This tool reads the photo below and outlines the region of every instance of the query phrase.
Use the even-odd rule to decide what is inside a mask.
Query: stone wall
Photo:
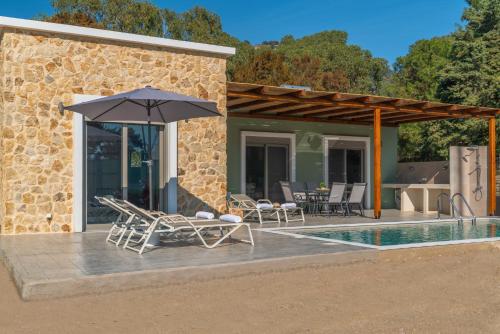
[[[109,95],[149,85],[171,91],[209,99],[218,103],[219,110],[225,114],[226,94],[225,59],[206,54],[179,52],[158,47],[148,47],[58,35],[6,29],[1,36],[1,84],[3,93],[0,108],[1,141],[0,146],[0,213],[2,233],[65,232],[72,231],[73,166],[72,113],[67,111],[63,116],[58,112],[57,105],[61,101],[66,105],[73,103],[74,94]],[[179,123],[178,140],[179,210],[190,211],[193,207],[206,205],[223,211],[226,188],[226,128],[225,117],[214,119],[202,119]],[[52,214],[52,219],[47,219],[47,214]]]

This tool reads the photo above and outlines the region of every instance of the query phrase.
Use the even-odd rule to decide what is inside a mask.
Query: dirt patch
[[[337,266],[313,268],[240,277],[231,279],[192,283],[168,287],[46,301],[26,302],[21,301],[5,269],[0,267],[0,287],[2,294],[0,301],[0,328],[7,333],[129,333],[329,333],[500,333],[500,247],[496,244],[480,244],[425,248],[378,252],[376,259]]]

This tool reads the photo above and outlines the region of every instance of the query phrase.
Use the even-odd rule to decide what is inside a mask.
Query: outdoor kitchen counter
[[[450,184],[425,184],[413,183],[411,184],[383,184],[382,187],[384,188],[400,190],[400,208],[401,212],[409,212],[420,211],[425,214],[431,214],[437,212],[437,198],[441,192],[450,193]],[[448,214],[449,211],[449,204],[444,200],[443,207],[443,211]]]

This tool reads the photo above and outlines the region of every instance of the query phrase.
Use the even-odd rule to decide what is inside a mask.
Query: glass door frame
[[[289,140],[288,155],[288,171],[290,182],[294,182],[296,179],[296,135],[292,133],[259,132],[255,131],[241,131],[240,162],[240,190],[242,194],[246,194],[246,157],[247,137],[272,138],[281,138]],[[265,174],[267,175],[267,157],[266,156]],[[275,146],[281,146],[283,145],[270,143],[269,145]],[[265,182],[265,189],[267,189],[267,176]]]
[[[362,159],[364,163],[363,169],[364,171],[364,179],[367,184],[367,189],[365,197],[365,208],[371,208],[371,191],[372,193],[371,184],[371,171],[370,167],[371,159],[371,141],[370,137],[347,136],[325,135],[323,138],[323,165],[324,169],[323,174],[323,178],[326,184],[329,184],[329,160],[328,162],[329,154],[329,147],[330,141],[347,141],[364,142],[364,154]]]
[[[164,186],[165,188],[165,160],[167,157],[165,150],[165,124],[157,123],[152,123],[152,126],[159,126],[158,137],[158,146],[159,158],[158,156],[159,167],[158,183],[159,195],[158,202],[160,211],[166,211],[165,195]],[[124,200],[128,200],[129,182],[128,175],[129,170],[128,167],[129,160],[128,162],[129,129],[129,125],[146,125],[146,123],[126,122],[120,122],[122,125],[122,191],[122,197]]]
[[[286,165],[286,169],[285,173],[290,180],[290,164],[289,166],[290,158],[290,150],[289,145],[284,144],[264,143],[260,144],[256,143],[250,143],[245,145],[245,151],[247,147],[264,147],[264,198],[269,200],[269,162],[268,153],[270,147],[277,147],[286,149],[286,154],[288,162]],[[245,175],[245,186],[246,184],[246,173]]]
[[[168,159],[170,155],[168,150],[169,146],[167,141],[171,136],[168,135],[168,124],[158,123],[152,123],[153,126],[159,126],[158,136],[159,168],[159,180],[158,184],[159,192],[159,209],[166,212],[169,211],[167,200],[168,196],[168,184],[167,169]],[[121,135],[122,139],[121,144],[121,177],[122,199],[128,199],[128,131],[129,125],[146,125],[146,122],[96,122],[99,123],[108,123],[121,124],[122,128]],[[82,231],[86,231],[88,210],[87,193],[88,186],[87,183],[87,146],[87,124],[95,122],[88,120],[83,120],[83,156],[84,172],[83,174],[84,180],[83,184],[84,188],[84,195]],[[177,143],[175,140],[175,151],[177,147]]]
[[[344,180],[341,182],[347,183],[347,159],[347,152],[350,151],[356,151],[361,152],[361,177],[362,181],[359,182],[365,182],[366,171],[365,168],[365,149],[357,148],[333,148],[337,150],[342,151],[343,157],[342,156],[343,162],[343,169],[344,167],[343,178]],[[332,148],[328,147],[328,157]],[[328,180],[330,177],[330,172],[328,169]],[[328,168],[329,170],[329,165]]]

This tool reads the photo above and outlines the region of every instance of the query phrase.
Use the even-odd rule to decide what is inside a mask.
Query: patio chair
[[[129,232],[131,229],[132,225],[140,225],[143,223],[140,218],[136,214],[125,208],[119,205],[111,198],[106,197],[94,196],[100,205],[106,206],[114,210],[119,214],[116,220],[113,222],[111,227],[106,238],[106,241],[119,246],[128,231]]]
[[[350,216],[351,212],[352,212],[354,207],[358,208],[361,216],[364,216],[364,206],[363,202],[366,189],[366,183],[354,183],[349,197],[347,201],[345,202],[345,206],[346,214]]]
[[[280,181],[280,183],[283,193],[285,199],[285,203],[281,204],[281,209],[284,214],[285,220],[286,223],[293,222],[300,222],[304,223],[305,221],[303,209],[301,206],[297,205],[295,197],[291,187],[290,182],[286,181]],[[295,215],[300,217],[298,218],[289,218]]]
[[[320,195],[317,190],[319,187],[319,182],[313,181],[309,181],[305,183],[306,189],[306,194],[308,202],[308,212],[313,213],[313,214],[318,212],[319,211],[319,207],[318,203],[320,200]]]
[[[275,208],[270,200],[263,199],[256,201],[244,194],[232,194],[228,193],[227,203],[229,209],[239,209],[243,211],[243,222],[259,222],[261,225],[267,223],[281,223],[280,216],[281,208]]]
[[[340,209],[340,210],[345,217],[346,211],[344,207],[345,201],[345,193],[347,185],[344,183],[333,182],[331,186],[329,195],[327,200],[319,203],[320,208],[327,208],[327,214],[331,214],[336,212],[336,209]]]
[[[306,189],[306,185],[305,182],[300,182],[294,181],[296,182],[291,182],[291,187],[295,201],[298,205],[302,207],[305,211],[308,211],[311,203],[308,196]]]
[[[170,239],[181,236],[180,239],[185,240],[195,237],[203,244],[203,246],[209,249],[215,248],[225,240],[232,237],[235,232],[242,228],[246,228],[250,239],[238,239],[242,242],[248,243],[254,246],[254,242],[250,226],[242,222],[241,217],[230,215],[224,215],[217,219],[203,219],[189,218],[179,214],[155,216],[143,209],[143,214],[149,219],[153,219],[152,224],[146,229],[137,229],[133,228],[124,245],[124,249],[128,249],[136,252],[142,254],[147,246],[154,233],[160,233],[161,235]],[[216,235],[209,233],[214,230],[220,232],[219,236],[211,243],[209,239]]]

